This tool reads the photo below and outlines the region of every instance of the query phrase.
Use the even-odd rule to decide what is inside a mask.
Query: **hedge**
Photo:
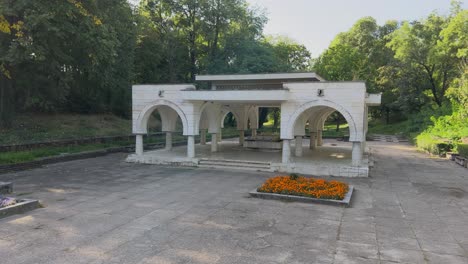
[[[457,149],[458,149],[458,153],[462,156],[466,158],[468,158],[468,144],[458,144]]]

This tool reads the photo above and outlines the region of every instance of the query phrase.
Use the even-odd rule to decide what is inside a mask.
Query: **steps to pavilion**
[[[258,171],[271,171],[271,164],[268,162],[251,161],[241,160],[216,159],[200,159],[199,162],[198,167],[211,168],[216,168],[220,169],[224,168],[233,169],[247,170]]]

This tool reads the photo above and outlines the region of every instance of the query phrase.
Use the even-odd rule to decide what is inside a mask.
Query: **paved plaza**
[[[354,185],[356,189],[350,209],[326,205],[291,203],[250,198],[247,194],[275,173],[213,170],[208,169],[171,167],[124,163],[126,154],[115,154],[103,157],[61,163],[34,170],[0,175],[0,181],[14,181],[18,197],[41,199],[45,207],[26,214],[0,219],[0,264],[41,263],[137,263],[141,264],[158,263],[342,263],[468,263],[468,171],[449,161],[430,158],[404,143],[386,142],[369,142],[376,163],[369,178],[339,178]]]

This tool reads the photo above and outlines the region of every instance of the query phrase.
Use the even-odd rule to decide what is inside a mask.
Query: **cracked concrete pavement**
[[[428,158],[404,143],[368,142],[374,153],[375,163],[370,178],[358,179],[340,178],[356,187],[351,209],[317,204],[288,203],[250,198],[247,193],[275,174],[268,173],[168,167],[124,163],[124,154],[61,163],[23,172],[0,175],[0,181],[14,181],[16,196],[40,199],[46,207],[21,215],[0,219],[0,264],[41,263],[249,263],[468,263],[468,171],[446,160]]]

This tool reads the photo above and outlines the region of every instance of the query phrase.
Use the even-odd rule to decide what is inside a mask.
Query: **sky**
[[[389,20],[418,20],[427,17],[431,12],[436,11],[440,14],[448,14],[450,10],[450,0],[246,0],[251,4],[265,9],[269,20],[264,29],[264,33],[270,35],[285,35],[306,46],[312,54],[312,57],[317,57],[321,52],[325,50],[336,35],[351,28],[354,23],[360,18],[367,16],[373,16],[380,26]],[[466,9],[468,5],[466,0],[462,7]]]

